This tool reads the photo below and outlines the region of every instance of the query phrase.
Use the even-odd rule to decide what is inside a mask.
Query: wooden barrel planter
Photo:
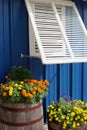
[[[63,130],[62,127],[62,126],[55,122],[48,122],[48,130]],[[87,130],[87,125],[83,125],[81,127],[77,127],[77,128],[71,130]]]
[[[0,130],[43,130],[43,114],[42,103],[31,104],[30,106],[30,104],[16,103],[7,103],[9,104],[4,103],[0,103]]]

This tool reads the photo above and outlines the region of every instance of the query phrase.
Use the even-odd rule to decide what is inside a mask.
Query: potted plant
[[[4,77],[7,79],[6,83],[0,85],[0,121],[2,125],[0,127],[1,127],[0,129],[2,129],[4,124],[4,130],[14,129],[15,130],[21,130],[19,129],[25,130],[29,129],[36,130],[40,129],[41,130],[43,129],[43,115],[42,104],[42,100],[46,95],[48,91],[47,85],[49,85],[49,82],[46,80],[39,80],[31,79],[31,73],[26,69],[22,67],[13,67],[8,75]]]
[[[48,116],[48,124],[49,130],[64,130],[62,129],[69,130],[87,130],[87,124],[86,126],[87,122],[87,103],[82,102],[84,101],[78,100],[73,100],[73,101],[69,99],[68,101],[63,98],[60,98],[59,102],[56,103],[52,102],[52,104],[48,106],[47,114]]]

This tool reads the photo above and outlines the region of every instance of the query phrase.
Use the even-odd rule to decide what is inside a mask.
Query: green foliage
[[[32,76],[31,72],[27,69],[21,66],[16,67],[15,65],[14,67],[12,67],[8,75],[7,77],[6,75],[7,80],[19,81],[23,81],[25,79],[31,79],[32,77]]]

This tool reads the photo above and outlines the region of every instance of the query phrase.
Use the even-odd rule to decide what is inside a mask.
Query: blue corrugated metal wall
[[[32,71],[34,78],[39,79],[48,79],[50,82],[49,92],[46,98],[43,102],[44,102],[44,108],[46,111],[47,105],[49,105],[53,100],[57,101],[62,94],[65,94],[71,96],[74,100],[75,98],[79,99],[83,99],[85,101],[87,101],[87,93],[86,95],[87,89],[87,63],[78,64],[54,65],[42,65],[40,60],[38,59],[20,59],[19,55],[20,55],[21,52],[25,54],[27,54],[29,53],[28,48],[28,19],[27,12],[25,7],[24,0],[0,0],[0,82],[2,82],[4,81],[4,77],[9,70],[10,67],[14,65],[22,65],[25,67],[27,67]],[[85,3],[79,0],[72,0],[75,1],[81,15],[83,19],[86,26],[87,28],[87,2],[85,2]]]
[[[27,19],[27,14],[26,9],[24,5],[24,1],[22,0],[0,0],[0,82],[4,81],[4,77],[7,72],[8,72],[10,67],[14,65],[22,65],[26,67],[29,67],[29,60],[27,59],[23,59],[21,60],[19,56],[21,52],[28,54],[28,33],[27,24],[28,26]]]

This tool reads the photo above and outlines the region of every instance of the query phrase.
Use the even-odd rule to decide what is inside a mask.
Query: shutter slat
[[[34,51],[31,51],[32,54],[31,55],[35,56],[38,54],[42,55],[41,56],[42,62],[45,64],[54,64],[80,62],[86,62],[87,60],[87,33],[84,25],[82,21],[74,3],[69,0],[46,0],[25,0],[26,5],[31,21],[32,25],[35,35],[35,43],[30,43],[32,47],[30,48],[34,48]]]

